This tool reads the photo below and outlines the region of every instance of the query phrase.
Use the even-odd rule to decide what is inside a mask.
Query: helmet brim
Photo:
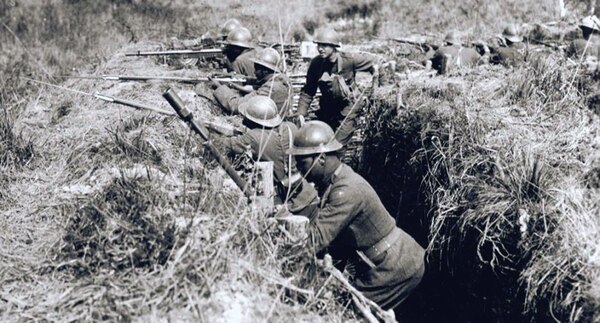
[[[250,105],[246,102],[243,102],[238,108],[238,110],[243,117],[257,124],[265,127],[272,128],[279,126],[283,121],[283,120],[279,114],[276,114],[276,116],[270,119],[262,119],[256,118],[252,116],[247,113],[247,109]]]
[[[337,48],[341,47],[341,43],[322,42],[322,41],[315,40],[314,42],[313,40],[313,43],[318,44],[330,45],[335,47]]]
[[[281,71],[278,67],[268,63],[262,61],[258,59],[251,59],[252,62],[259,65],[263,66],[275,72],[281,72]]]
[[[230,41],[226,41],[226,44],[229,46],[235,46],[243,48],[253,48],[256,47],[252,44],[244,42]]]
[[[341,143],[334,139],[334,140],[326,144],[321,144],[316,147],[300,147],[292,146],[286,150],[286,154],[293,155],[293,156],[310,155],[316,154],[327,153],[336,151],[340,150],[343,146]]]
[[[504,38],[514,43],[521,42],[523,41],[523,37],[519,36],[511,36],[503,35]]]

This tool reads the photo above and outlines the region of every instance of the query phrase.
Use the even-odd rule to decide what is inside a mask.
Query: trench
[[[451,192],[446,174],[440,170],[432,170],[437,146],[444,145],[448,139],[448,129],[445,125],[445,117],[434,108],[420,108],[416,110],[397,109],[394,98],[375,99],[367,114],[360,156],[352,166],[373,186],[386,208],[396,220],[398,226],[414,237],[426,249],[432,240],[432,222],[439,212],[433,190],[441,188]],[[460,205],[452,215],[448,216],[441,227],[437,227],[435,240],[444,244],[435,243],[426,253],[426,273],[420,285],[408,301],[411,311],[407,322],[530,322],[523,314],[525,297],[518,283],[519,272],[515,270],[503,270],[493,269],[477,260],[478,253],[492,253],[488,245],[480,246],[478,230],[459,228],[457,220],[469,205]],[[439,97],[440,93],[431,92],[426,96]],[[517,255],[518,250],[506,250]],[[449,93],[440,94],[447,97]]]

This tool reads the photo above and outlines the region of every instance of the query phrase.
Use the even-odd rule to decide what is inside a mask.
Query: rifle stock
[[[438,45],[432,44],[425,42],[421,42],[404,39],[398,38],[391,38],[391,40],[395,41],[395,42],[407,44],[419,47],[419,48],[428,50],[430,48],[434,50],[436,50],[440,47]]]
[[[242,191],[245,196],[250,199],[254,196],[253,190],[248,186],[246,182],[235,170],[229,162],[218,150],[212,143],[210,139],[208,130],[202,124],[195,121],[191,112],[184,105],[181,99],[171,87],[163,95],[163,96],[176,112],[179,117],[188,124],[193,131],[202,137],[205,142],[204,144],[222,167],[235,183]]]

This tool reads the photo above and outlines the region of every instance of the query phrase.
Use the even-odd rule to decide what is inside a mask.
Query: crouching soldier
[[[330,251],[335,260],[344,261],[354,269],[354,286],[367,297],[375,302],[385,310],[395,308],[405,300],[420,282],[424,273],[424,250],[411,236],[396,226],[395,221],[385,208],[374,190],[367,181],[338,159],[336,152],[343,147],[335,138],[333,130],[326,124],[320,121],[310,121],[300,128],[288,152],[295,157],[299,171],[309,181],[314,183],[320,197],[320,205],[315,218],[310,221],[308,229],[308,244],[316,252]]]
[[[460,40],[456,32],[449,32],[444,39],[445,45],[437,50],[431,59],[432,63],[432,68],[436,70],[440,74],[444,74],[455,69],[466,68],[464,67],[471,68],[483,62],[482,58],[475,49],[464,47]]]
[[[248,101],[249,99],[258,95],[270,97],[275,103],[281,117],[285,119],[292,104],[293,90],[290,80],[281,70],[281,57],[275,49],[267,48],[259,52],[256,58],[251,59],[254,64],[254,68],[256,77],[256,85],[257,89],[249,92],[249,93],[238,87],[232,89],[230,85],[225,84],[218,86],[214,93],[216,99],[226,111],[233,114],[238,112],[238,108],[242,102]]]
[[[252,152],[254,160],[261,161],[272,161],[275,183],[277,190],[279,202],[285,204],[290,212],[312,218],[318,206],[317,194],[314,188],[303,179],[297,170],[294,158],[286,154],[286,150],[291,146],[294,134],[298,131],[296,126],[289,122],[283,122],[274,102],[268,97],[258,95],[239,105],[239,112],[244,118],[244,125],[249,129],[242,135],[227,138],[223,137],[214,139],[213,142],[226,154],[244,154],[248,149]]]

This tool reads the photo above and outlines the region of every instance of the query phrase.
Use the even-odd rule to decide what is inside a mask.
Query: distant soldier
[[[519,35],[517,27],[512,25],[506,27],[503,31],[499,46],[490,46],[491,56],[490,63],[497,64],[501,64],[505,66],[516,67],[526,60],[527,56],[527,46],[523,42],[523,37]]]
[[[217,46],[217,39],[222,41],[226,40],[228,34],[234,29],[238,27],[242,27],[241,23],[235,18],[231,18],[226,21],[222,26],[218,34],[213,31],[207,32],[198,38],[185,40],[180,40],[175,37],[171,39],[173,48],[178,49],[198,47],[205,46]]]
[[[463,46],[456,32],[454,31],[448,33],[444,39],[445,45],[437,50],[431,59],[432,64],[432,68],[436,70],[440,74],[444,74],[451,70],[467,67],[473,67],[482,62],[481,56],[479,54],[475,49],[463,47]]]
[[[226,40],[229,33],[237,28],[242,27],[244,27],[243,26],[240,21],[234,18],[231,18],[226,21],[222,26],[220,31],[219,36],[222,40]]]
[[[239,105],[239,111],[244,117],[244,124],[248,129],[244,134],[234,137],[219,137],[212,141],[228,155],[239,155],[251,150],[254,159],[258,161],[272,161],[275,184],[277,191],[278,203],[284,203],[291,213],[302,215],[310,218],[314,217],[318,202],[316,190],[301,177],[296,167],[295,159],[285,151],[292,145],[293,137],[298,128],[292,123],[282,121],[274,102],[268,97],[258,95]]]
[[[298,105],[299,123],[303,123],[309,107],[317,90],[320,89],[322,95],[319,102],[320,108],[316,113],[317,119],[324,121],[336,131],[336,139],[345,146],[350,140],[355,130],[357,121],[363,102],[356,101],[360,93],[356,90],[355,77],[357,71],[366,71],[372,74],[372,85],[375,89],[379,84],[379,71],[376,59],[373,55],[361,53],[348,53],[337,50],[341,45],[339,36],[334,29],[322,29],[317,32],[314,42],[317,46],[319,55],[312,59],[307,72],[306,83],[301,91]]]
[[[253,58],[256,56],[256,51],[252,42],[253,38],[251,33],[246,27],[237,27],[229,33],[225,41],[226,46],[224,50],[224,53],[230,64],[230,70],[236,73],[249,78],[255,78]]]
[[[281,66],[282,61],[278,52],[270,47],[262,50],[258,53],[257,57],[252,59],[255,71],[257,89],[248,93],[244,90],[239,88],[233,89],[229,86],[225,85],[221,85],[215,90],[214,95],[218,102],[230,113],[237,113],[239,105],[253,97],[259,95],[270,97],[276,103],[280,116],[285,119],[291,106],[293,95],[293,89],[290,81],[286,74],[282,73]]]
[[[574,40],[570,45],[568,52],[571,56],[575,56],[579,58],[586,58],[590,56],[594,56],[596,60],[600,53],[600,20],[595,16],[588,16],[583,19],[579,26],[582,32],[583,38]]]
[[[303,126],[294,137],[293,146],[287,151],[296,158],[298,168],[308,181],[314,183],[320,197],[320,205],[316,217],[309,222],[308,233],[308,245],[317,253],[329,252],[335,260],[348,265],[353,276],[353,285],[366,296],[386,310],[395,308],[403,302],[419,284],[424,274],[424,250],[409,234],[397,227],[394,219],[385,208],[375,191],[367,181],[338,159],[337,152],[343,146],[335,139],[333,131],[328,125],[320,121],[310,121]]]

